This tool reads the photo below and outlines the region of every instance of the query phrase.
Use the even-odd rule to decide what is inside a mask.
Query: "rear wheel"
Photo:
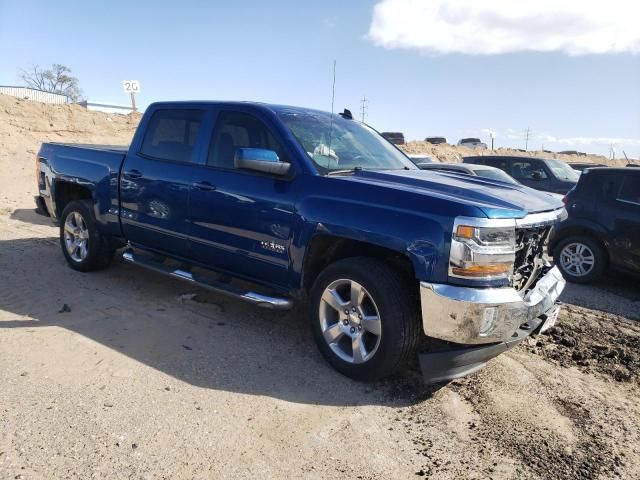
[[[373,380],[388,376],[398,371],[415,353],[420,336],[418,298],[411,286],[397,271],[381,261],[366,257],[357,257],[339,261],[329,266],[320,274],[311,291],[311,311],[312,330],[319,349],[330,364],[341,373],[357,380]]]
[[[79,271],[91,271],[105,268],[111,261],[115,251],[108,237],[103,236],[97,229],[92,202],[83,200],[71,201],[64,209],[60,221],[60,241],[63,253],[70,267]]]
[[[569,237],[559,242],[554,252],[554,259],[559,268],[566,279],[572,282],[579,283],[588,283],[597,280],[605,271],[607,264],[607,256],[605,251],[601,244],[590,237],[582,236]]]

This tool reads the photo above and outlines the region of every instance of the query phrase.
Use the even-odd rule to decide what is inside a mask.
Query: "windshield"
[[[546,162],[549,167],[552,171],[555,177],[559,179],[569,180],[574,182],[578,181],[580,174],[569,166],[569,165],[561,161],[548,159],[547,158]]]
[[[518,182],[509,175],[501,170],[497,169],[476,169],[474,171],[476,175],[482,177],[500,181],[507,183],[514,184],[518,184]]]
[[[336,114],[317,112],[282,112],[278,115],[295,137],[321,173],[328,173],[338,170],[350,170],[358,168],[365,170],[386,170],[417,169],[415,165],[399,151],[371,128],[357,121],[345,119]]]

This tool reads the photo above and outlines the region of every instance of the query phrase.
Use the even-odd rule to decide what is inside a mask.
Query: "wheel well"
[[[304,291],[308,292],[321,271],[333,262],[346,258],[358,256],[365,256],[380,259],[400,271],[406,279],[410,281],[416,278],[413,266],[409,258],[405,255],[390,249],[365,242],[322,234],[313,237],[307,254],[303,271],[302,286]]]
[[[67,204],[72,201],[77,200],[92,199],[91,191],[87,188],[77,184],[69,182],[58,182],[56,185],[55,195],[56,217],[59,218]]]

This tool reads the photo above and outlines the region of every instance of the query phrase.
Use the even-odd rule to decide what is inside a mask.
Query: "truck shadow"
[[[367,384],[355,382],[335,372],[319,354],[308,328],[305,309],[301,308],[286,312],[264,310],[196,288],[128,264],[118,258],[110,268],[102,272],[80,273],[68,268],[60,252],[57,238],[16,239],[0,242],[0,309],[5,311],[0,329],[26,329],[59,327],[79,334],[148,366],[195,386],[254,395],[265,395],[293,402],[329,405],[360,405],[367,404],[405,406],[430,397],[438,389],[424,386],[418,370],[410,368],[390,380]]]
[[[30,223],[36,225],[52,226],[51,220],[49,217],[41,215],[36,213],[35,209],[15,209],[10,215],[10,219],[18,220],[25,223]]]

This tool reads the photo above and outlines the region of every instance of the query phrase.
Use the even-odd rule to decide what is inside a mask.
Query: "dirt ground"
[[[34,157],[41,140],[113,143],[127,143],[137,119],[84,112],[76,107],[48,107],[0,97],[0,479],[93,478],[124,479],[259,478],[457,479],[640,478],[640,379],[640,288],[635,280],[613,276],[594,286],[569,285],[561,297],[566,304],[556,328],[495,359],[480,373],[439,388],[425,387],[413,367],[392,379],[370,384],[356,383],[333,371],[318,354],[306,323],[304,307],[285,313],[261,310],[116,261],[104,272],[84,274],[66,268],[54,226],[33,212]]]

